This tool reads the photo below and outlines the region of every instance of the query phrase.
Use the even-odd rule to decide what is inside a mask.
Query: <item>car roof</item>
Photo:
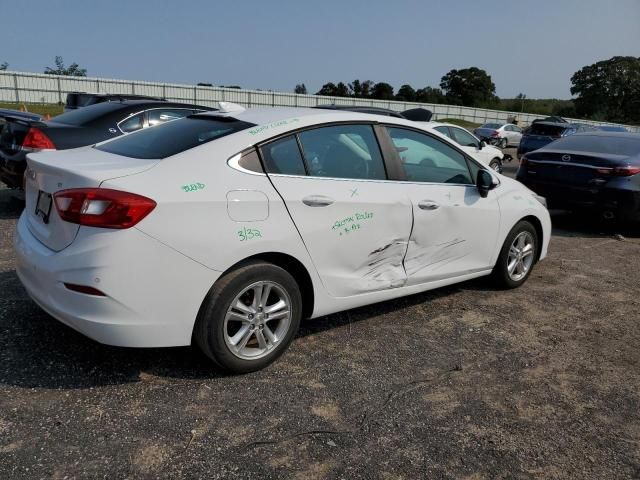
[[[592,137],[615,138],[619,138],[640,139],[640,133],[639,133],[612,131],[592,130],[594,131],[576,133],[573,137]]]

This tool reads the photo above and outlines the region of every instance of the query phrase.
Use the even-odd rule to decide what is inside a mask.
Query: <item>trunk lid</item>
[[[125,157],[100,151],[89,146],[60,152],[45,152],[29,154],[27,158],[28,169],[26,173],[25,194],[25,213],[29,230],[36,238],[51,250],[60,251],[72,243],[79,229],[79,225],[67,222],[60,218],[55,207],[53,196],[58,191],[74,188],[99,187],[102,182],[111,179],[136,174],[152,168],[160,160],[143,160]]]
[[[474,133],[482,139],[490,138],[496,131],[495,129],[487,128],[478,128],[474,130]]]
[[[560,185],[584,188],[596,191],[600,189],[606,182],[612,178],[610,174],[603,173],[598,169],[609,169],[626,165],[627,156],[622,155],[602,154],[594,155],[582,152],[542,150],[527,154],[527,173],[538,181]]]

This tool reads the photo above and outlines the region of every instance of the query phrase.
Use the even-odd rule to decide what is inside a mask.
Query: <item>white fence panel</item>
[[[65,102],[67,93],[76,91],[121,94],[135,94],[166,98],[165,99],[214,106],[217,101],[228,101],[248,107],[259,106],[276,106],[309,107],[333,103],[346,105],[373,106],[399,111],[422,106],[434,112],[434,119],[455,118],[477,123],[494,122],[503,122],[515,116],[521,125],[528,125],[535,119],[545,117],[540,115],[447,105],[439,105],[357,98],[330,97],[255,90],[236,89],[113,79],[62,76],[20,72],[0,71],[0,102],[9,103],[52,103],[61,104]],[[594,125],[613,125],[608,122],[598,122],[586,120],[569,119],[567,120]],[[640,126],[624,126],[631,131],[640,132]]]

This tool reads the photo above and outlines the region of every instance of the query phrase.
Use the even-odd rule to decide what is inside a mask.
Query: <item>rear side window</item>
[[[149,126],[154,126],[163,123],[181,118],[194,113],[194,110],[182,109],[152,109],[148,111],[148,120]]]
[[[355,179],[372,179],[383,180],[387,178],[382,157],[379,146],[371,125],[337,125],[339,126],[323,127],[301,132],[299,137],[310,176]]]
[[[255,126],[254,124],[227,117],[195,116],[165,123],[149,129],[144,129],[130,135],[123,136],[95,147],[99,150],[123,156],[141,159],[163,159],[206,143],[243,130]]]
[[[479,143],[477,139],[473,136],[467,132],[461,129],[457,128],[451,128],[453,135],[455,141],[459,144],[463,146],[472,147],[478,147]]]
[[[261,150],[264,162],[267,169],[270,173],[292,175],[305,175],[305,169],[303,161],[295,136],[292,135],[270,143],[262,147]]]
[[[118,126],[123,133],[130,133],[143,128],[143,122],[144,116],[143,112],[133,116],[119,123]]]

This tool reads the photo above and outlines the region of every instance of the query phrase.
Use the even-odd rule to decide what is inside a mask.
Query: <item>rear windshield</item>
[[[99,150],[128,157],[142,159],[162,159],[182,152],[211,141],[254,126],[255,124],[241,121],[228,117],[214,117],[206,115],[195,115],[189,117],[169,122],[131,134],[116,139],[95,147]]]
[[[77,126],[82,126],[114,111],[123,108],[123,104],[119,102],[107,102],[88,106],[75,110],[69,111],[55,117],[54,122]]]
[[[481,128],[497,129],[501,127],[503,125],[496,123],[487,123],[483,125],[482,126]]]
[[[626,156],[634,156],[640,154],[640,136],[636,138],[622,137],[602,135],[574,135],[560,139],[549,145],[548,149],[582,152],[588,152]]]
[[[566,126],[556,125],[543,124],[539,123],[533,123],[530,128],[529,134],[535,135],[552,136],[558,136],[562,134],[566,130],[571,127],[567,124]]]

